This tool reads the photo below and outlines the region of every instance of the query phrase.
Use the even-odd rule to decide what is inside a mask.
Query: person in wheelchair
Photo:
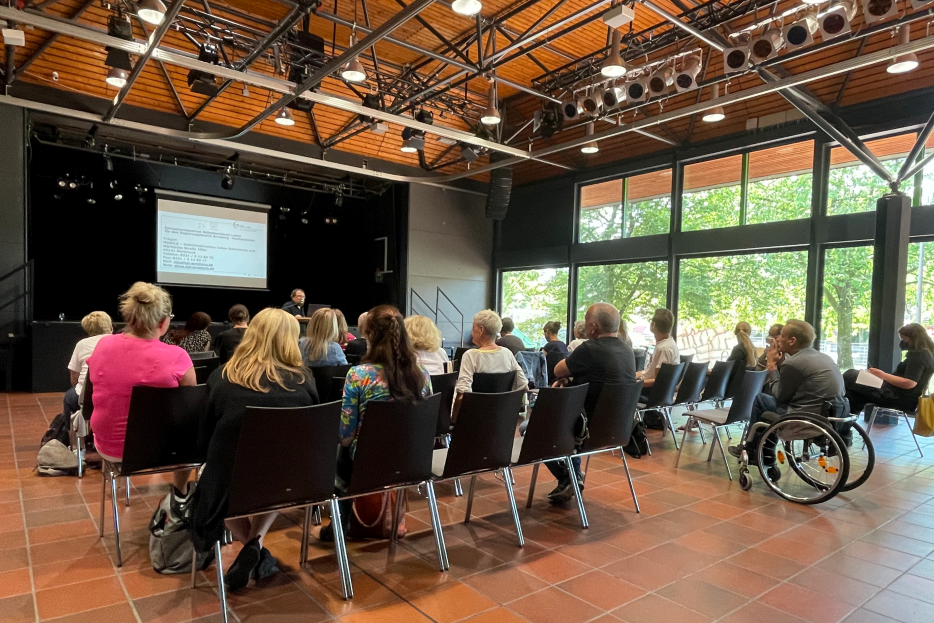
[[[753,404],[748,431],[757,422],[788,414],[802,414],[825,415],[825,402],[843,403],[845,391],[843,378],[835,362],[827,355],[819,352],[812,347],[815,337],[815,331],[809,323],[793,319],[787,321],[769,351],[766,366],[767,374],[762,393],[757,396]],[[739,459],[744,447],[752,448],[754,440],[743,439],[739,445],[729,447],[730,454]]]

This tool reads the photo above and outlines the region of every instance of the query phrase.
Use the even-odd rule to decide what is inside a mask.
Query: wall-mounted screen
[[[218,200],[214,203],[202,203],[213,199],[180,193],[158,192],[156,245],[157,249],[156,265],[157,281],[166,284],[261,289],[267,288],[268,206],[242,202]]]

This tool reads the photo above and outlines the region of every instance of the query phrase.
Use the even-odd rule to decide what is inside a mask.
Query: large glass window
[[[869,316],[871,293],[871,279],[873,263],[873,250],[871,246],[826,249],[825,255],[823,305],[821,323],[820,350],[833,357],[842,371],[855,367],[865,368],[867,363]]]
[[[686,165],[684,169],[684,190],[682,196],[682,231],[700,230],[740,225],[740,216],[743,156],[737,155],[728,157]]]
[[[587,309],[592,304],[598,302],[609,302],[620,310],[622,318],[626,321],[628,333],[635,349],[654,343],[654,339],[649,329],[649,322],[656,308],[665,306],[667,294],[668,266],[666,261],[653,262],[583,266],[578,269],[577,294],[577,320],[583,319]]]
[[[812,194],[812,173],[814,146],[813,140],[770,148],[749,153],[748,160],[747,204],[744,223],[749,224],[806,218],[810,217]]]
[[[682,259],[680,263],[680,278],[677,341],[682,352],[695,354],[695,361],[726,360],[736,342],[734,331],[736,322],[747,321],[753,328],[752,338],[757,347],[764,347],[768,326],[789,318],[803,318],[805,305],[807,251],[795,251]]]
[[[934,242],[922,242],[908,244],[908,259],[906,285],[905,323],[914,322],[924,325],[930,329],[934,327],[934,282]]]
[[[542,330],[545,323],[551,321],[561,321],[562,327],[566,323],[568,308],[568,281],[569,269],[565,267],[514,271],[503,271],[502,276],[502,316],[512,318],[516,325],[515,335],[524,341],[527,347],[540,347],[545,342]],[[566,336],[566,332],[564,327],[559,335],[563,340]]]
[[[831,149],[827,213],[830,215],[855,213],[875,210],[876,201],[890,190],[886,183],[844,147],[836,147]],[[866,146],[882,163],[889,172],[897,173],[915,142],[916,135],[912,133],[864,142]],[[909,196],[913,195],[914,179],[906,180],[900,190]]]
[[[670,221],[671,169],[659,171],[583,186],[581,190],[579,228],[579,241],[583,243],[668,233]]]

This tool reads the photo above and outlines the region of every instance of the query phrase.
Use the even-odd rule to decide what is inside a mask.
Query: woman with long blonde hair
[[[309,320],[306,330],[306,336],[299,341],[299,347],[301,351],[304,365],[308,367],[343,365],[347,363],[346,358],[338,342],[340,334],[337,314],[333,309],[322,308],[315,311]]]
[[[751,331],[751,325],[746,322],[738,322],[735,328],[734,333],[737,339],[737,344],[732,350],[727,360],[732,361],[740,360],[744,362],[745,367],[755,367],[757,362],[757,356],[755,347],[752,342],[750,337]]]
[[[252,576],[262,580],[278,571],[276,561],[262,545],[262,540],[278,513],[272,513],[225,521],[229,499],[228,494],[242,421],[247,407],[297,407],[317,404],[319,400],[313,376],[302,364],[302,357],[298,347],[299,325],[295,317],[280,309],[267,308],[256,315],[244,333],[243,339],[226,365],[212,373],[207,383],[210,390],[209,406],[202,422],[199,444],[207,449],[207,461],[193,498],[192,513],[192,539],[197,551],[206,552],[224,535],[225,525],[244,546],[225,576],[225,582],[232,591],[244,588]]]

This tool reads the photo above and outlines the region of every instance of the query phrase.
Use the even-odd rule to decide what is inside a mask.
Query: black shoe
[[[550,503],[557,505],[561,505],[566,503],[574,497],[574,490],[572,484],[569,482],[549,496]]]
[[[568,487],[570,487],[570,482],[566,480],[559,480],[556,487],[548,495],[549,499],[550,498],[564,491]]]
[[[224,576],[224,581],[232,592],[244,588],[248,583],[261,557],[261,549],[259,543],[259,539],[255,538],[244,546],[233,563]]]
[[[739,460],[741,458],[741,454],[743,450],[742,446],[730,446],[727,450],[732,456]]]
[[[265,579],[274,575],[280,571],[278,567],[276,558],[272,556],[268,549],[262,547],[259,561],[255,569],[254,574],[257,580]]]
[[[318,539],[322,542],[330,543],[334,542],[334,525],[333,521],[326,526],[323,526],[319,532]],[[343,529],[344,534],[346,535],[349,528],[349,524],[346,524]]]

